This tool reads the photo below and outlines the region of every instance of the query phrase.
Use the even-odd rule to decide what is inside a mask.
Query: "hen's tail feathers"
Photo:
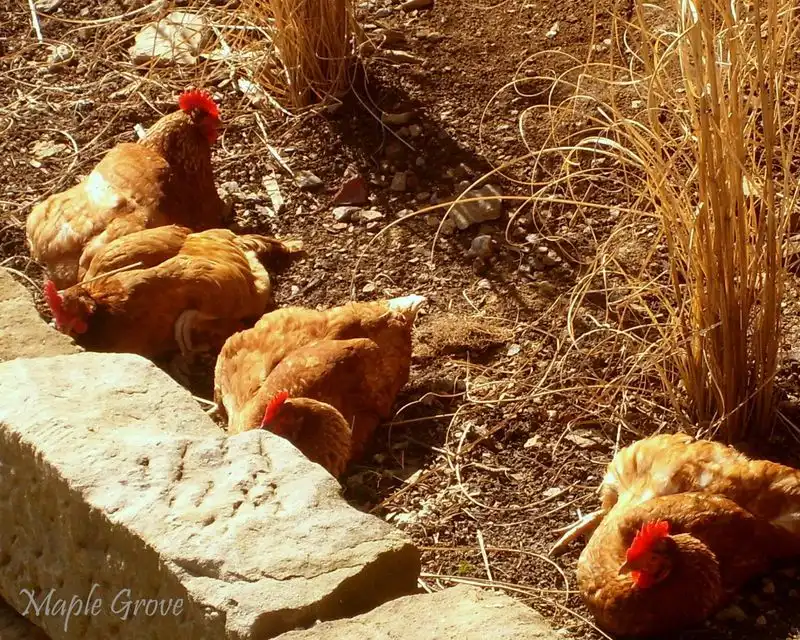
[[[267,236],[252,234],[237,236],[236,242],[246,251],[251,251],[255,253],[261,261],[283,258],[294,256],[303,252],[303,242],[299,240],[291,240],[283,241]]]
[[[402,313],[407,318],[409,322],[413,322],[420,308],[427,300],[425,297],[413,294],[407,296],[391,299],[386,302],[390,310]]]

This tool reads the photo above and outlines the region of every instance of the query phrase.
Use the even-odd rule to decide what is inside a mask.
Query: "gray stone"
[[[360,211],[360,207],[350,206],[342,206],[333,208],[333,215],[334,219],[338,222],[347,222],[351,221],[354,215]]]
[[[300,189],[311,191],[314,190],[319,189],[323,184],[322,180],[312,172],[308,170],[300,170],[295,173],[294,180]]]
[[[4,269],[0,269],[0,362],[21,358],[70,354],[82,351],[69,337],[48,326],[36,310],[31,294]]]
[[[503,201],[499,198],[503,195],[499,188],[493,185],[486,185],[479,188],[468,191],[460,197],[464,199],[479,198],[488,198],[483,200],[476,200],[469,202],[457,202],[449,215],[455,222],[459,229],[463,230],[474,224],[497,219],[502,215]]]
[[[4,601],[0,601],[0,640],[48,640],[48,636],[40,629],[16,612]]]
[[[54,639],[266,639],[295,628],[362,612],[415,589],[420,555],[404,535],[382,521],[353,509],[340,496],[339,484],[319,466],[307,461],[289,442],[260,429],[227,438],[201,410],[190,394],[149,361],[131,354],[83,353],[69,356],[14,360],[0,365],[0,389],[6,401],[0,405],[0,592],[19,612],[29,603],[21,589],[34,589],[39,600],[54,588],[52,600],[91,597],[102,600],[98,616],[28,615]],[[122,620],[127,600],[155,599],[172,607],[151,617],[143,610]]]
[[[137,65],[154,62],[168,64],[192,65],[196,63],[199,55],[211,37],[211,29],[206,19],[199,14],[175,10],[157,22],[145,26],[137,35],[129,51],[132,62]]]
[[[538,613],[509,597],[473,587],[459,586],[432,594],[414,595],[394,600],[368,613],[349,620],[321,623],[311,629],[291,632],[280,636],[280,640],[520,640],[555,640],[560,637]]]

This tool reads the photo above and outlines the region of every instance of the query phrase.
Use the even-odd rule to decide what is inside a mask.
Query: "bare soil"
[[[584,60],[590,47],[609,37],[611,0],[504,0],[437,0],[434,9],[407,14],[392,0],[362,3],[362,19],[368,33],[397,29],[402,41],[392,46],[418,56],[420,62],[397,64],[378,53],[354,79],[354,90],[337,109],[291,119],[270,108],[253,109],[218,67],[135,68],[125,52],[138,28],[153,17],[147,12],[130,14],[145,3],[89,0],[66,0],[54,14],[39,13],[44,42],[37,42],[26,3],[5,3],[0,10],[0,230],[0,261],[23,276],[37,296],[42,273],[26,254],[23,224],[31,204],[83,177],[114,142],[135,139],[134,124],[147,125],[172,108],[178,91],[192,84],[212,87],[228,125],[214,156],[219,183],[235,202],[234,228],[304,239],[309,255],[276,277],[276,302],[319,307],[417,292],[430,300],[418,322],[412,380],[398,400],[396,417],[343,482],[349,500],[405,530],[423,550],[424,585],[433,590],[459,582],[492,583],[540,611],[568,638],[598,638],[574,588],[574,570],[580,543],[556,561],[546,555],[560,528],[597,506],[595,490],[615,449],[664,426],[666,418],[650,405],[632,405],[625,428],[608,420],[601,409],[589,415],[577,398],[586,371],[602,372],[605,362],[570,362],[567,329],[568,295],[614,220],[600,215],[578,221],[573,207],[558,207],[536,215],[510,201],[501,220],[436,235],[444,209],[403,218],[409,213],[457,196],[464,184],[548,141],[548,124],[534,112],[519,131],[520,113],[546,100],[546,86],[535,81],[515,87],[510,81],[556,71],[565,59],[550,49]],[[800,639],[800,612],[794,567],[785,567],[747,589],[738,602],[745,619],[713,622],[680,638]],[[350,164],[368,180],[370,205],[385,216],[372,222],[336,223],[331,202]],[[508,195],[527,196],[532,169],[524,161],[490,180]],[[301,190],[266,148],[268,142],[294,171],[310,170],[323,181],[319,191]],[[263,178],[274,175],[288,204],[283,214],[271,215]],[[490,235],[496,243],[492,257],[475,258],[468,249],[477,235]],[[798,364],[789,358],[782,380],[786,399],[796,397]],[[47,58],[59,43],[73,48],[72,61],[53,68]],[[414,114],[404,126],[383,126],[376,115],[381,112]],[[789,338],[797,333],[796,292],[789,291]],[[198,372],[195,393],[209,395],[211,368]],[[541,246],[560,257],[550,265],[540,264]],[[406,189],[390,189],[396,172],[406,172]],[[550,374],[557,360],[562,373],[555,385]],[[46,158],[38,145],[58,149]]]

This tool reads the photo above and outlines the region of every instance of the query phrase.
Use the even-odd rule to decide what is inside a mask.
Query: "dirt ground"
[[[210,86],[219,101],[227,127],[214,155],[218,184],[234,200],[236,228],[304,239],[308,255],[276,278],[276,302],[317,307],[415,293],[429,298],[418,324],[411,382],[398,400],[395,416],[367,456],[344,480],[347,499],[404,529],[423,550],[423,583],[432,590],[462,582],[497,586],[538,610],[569,638],[598,639],[574,589],[574,570],[580,543],[556,560],[546,555],[560,528],[597,506],[596,488],[615,449],[665,425],[666,417],[650,405],[633,402],[624,428],[599,410],[588,414],[577,393],[587,369],[604,367],[604,362],[571,362],[566,331],[569,295],[599,242],[613,226],[612,215],[577,221],[575,211],[563,206],[536,215],[510,201],[501,219],[464,230],[438,229],[444,210],[434,210],[397,222],[406,215],[459,194],[467,182],[547,142],[549,127],[535,111],[520,130],[520,114],[543,101],[544,84],[535,80],[515,89],[511,79],[546,75],[564,62],[552,49],[582,59],[609,35],[611,1],[547,0],[437,0],[434,9],[406,14],[391,0],[361,3],[362,21],[369,34],[396,29],[401,41],[393,46],[419,58],[401,65],[379,54],[370,59],[341,108],[292,119],[271,108],[253,109],[230,81],[228,71],[201,65],[155,70],[131,66],[126,51],[136,30],[153,16],[129,1],[66,0],[52,15],[39,14],[44,41],[38,44],[26,2],[4,3],[0,11],[0,208],[1,264],[24,276],[35,292],[42,275],[24,246],[24,220],[33,202],[75,183],[115,141],[135,140],[134,124],[148,125],[173,107],[176,92],[189,85]],[[800,638],[800,612],[794,567],[785,567],[750,586],[737,602],[739,619],[717,620],[680,638]],[[383,215],[369,222],[336,222],[331,201],[351,164],[368,180],[370,208]],[[508,195],[528,195],[532,168],[524,162],[490,180]],[[267,141],[294,171],[309,170],[323,181],[317,191],[300,190],[267,149]],[[288,206],[275,216],[262,179],[275,176]],[[469,247],[482,234],[493,238],[492,256],[476,257]],[[374,113],[412,113],[403,126],[383,126]],[[54,66],[47,60],[58,43],[73,51],[70,62]],[[798,377],[791,359],[783,380],[791,398]],[[207,370],[199,373],[195,393],[209,395]],[[405,190],[390,188],[397,172],[405,172]],[[796,308],[797,293],[790,291],[788,309]],[[551,375],[558,360],[561,376]]]

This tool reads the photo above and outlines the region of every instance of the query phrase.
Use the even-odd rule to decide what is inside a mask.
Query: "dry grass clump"
[[[360,33],[354,12],[354,0],[242,0],[238,12],[259,30],[246,32],[244,37],[269,47],[269,57],[259,70],[258,79],[268,90],[293,107],[303,107],[343,93],[350,87],[353,62]]]
[[[796,207],[799,163],[798,132],[800,95],[796,78],[800,25],[794,0],[676,0],[663,7],[636,0],[631,20],[616,22],[617,36],[608,61],[582,63],[553,79],[548,109],[553,128],[553,146],[533,152],[538,170],[556,165],[549,178],[534,185],[533,207],[572,206],[575,220],[593,214],[595,222],[613,209],[619,219],[576,290],[569,320],[591,316],[589,330],[573,331],[571,349],[585,357],[602,358],[607,366],[598,373],[599,405],[623,404],[619,417],[659,382],[663,394],[653,396],[653,404],[669,407],[688,424],[733,441],[772,427],[773,387],[778,364],[784,272],[783,251],[791,213]],[[587,124],[559,137],[561,123],[575,121]],[[606,300],[600,314],[586,302],[599,296]]]

